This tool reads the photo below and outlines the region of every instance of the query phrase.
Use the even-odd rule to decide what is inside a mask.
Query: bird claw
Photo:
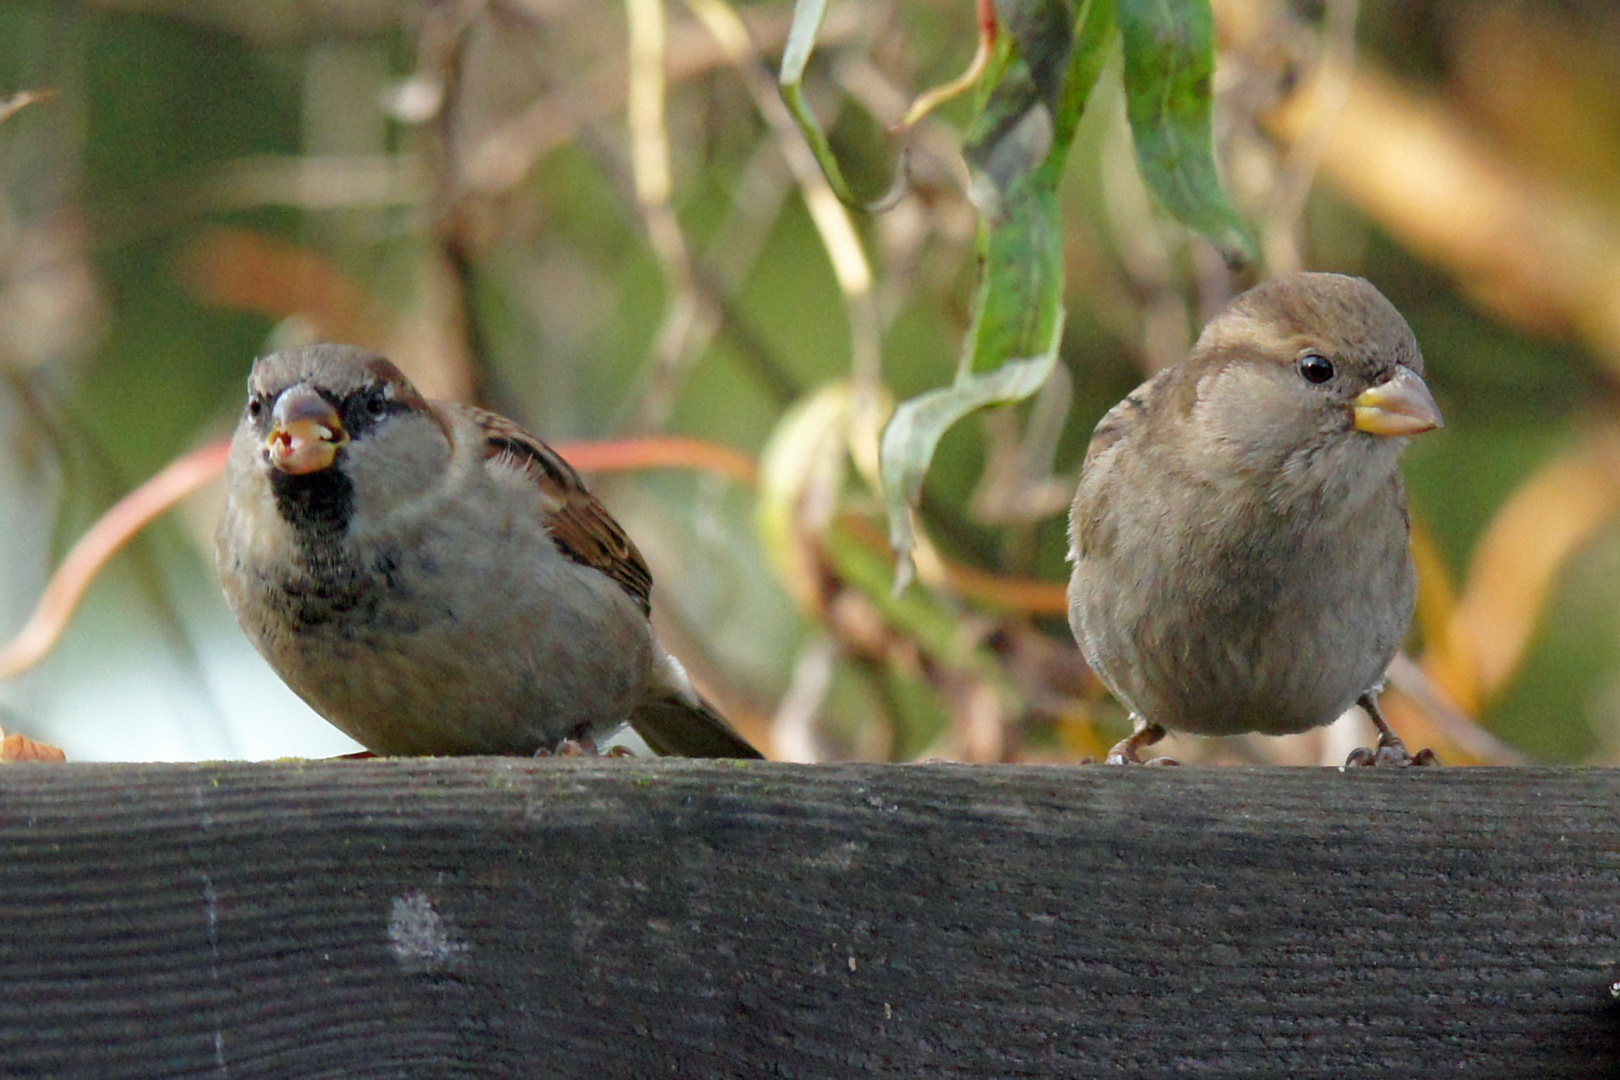
[[[1433,749],[1425,748],[1413,756],[1398,737],[1381,737],[1376,748],[1360,747],[1352,751],[1345,763],[1345,767],[1389,767],[1398,768],[1439,766],[1440,762]]]
[[[1112,747],[1106,757],[1104,763],[1110,765],[1178,766],[1182,764],[1176,759],[1164,756],[1155,757],[1144,761],[1140,755],[1140,751],[1163,738],[1166,733],[1163,728],[1155,724],[1146,724],[1130,736],[1122,740]]]
[[[1133,751],[1127,752],[1118,752],[1116,747],[1116,752],[1110,752],[1103,764],[1121,766],[1136,765],[1152,767],[1179,767],[1183,764],[1177,759],[1167,756],[1157,756],[1144,760]],[[1088,763],[1096,763],[1093,759]]]
[[[537,758],[556,757],[595,757],[601,754],[593,738],[588,731],[579,731],[574,736],[561,739],[554,746],[538,748],[533,756]]]
[[[1383,716],[1377,701],[1377,690],[1373,689],[1363,694],[1356,703],[1364,709],[1380,735],[1375,749],[1361,747],[1353,750],[1346,760],[1345,767],[1390,767],[1397,768],[1439,766],[1440,762],[1432,749],[1425,748],[1414,756],[1409,753],[1403,741],[1393,730]]]
[[[554,757],[604,757],[613,758],[636,757],[635,752],[627,746],[615,745],[604,751],[598,747],[593,737],[588,733],[581,732],[572,737],[562,739],[553,747],[543,747],[535,751],[533,756],[537,758]]]

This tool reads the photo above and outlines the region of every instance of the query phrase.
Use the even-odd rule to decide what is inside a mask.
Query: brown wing
[[[483,410],[463,407],[485,432],[487,440],[486,458],[505,457],[522,468],[551,502],[545,524],[559,550],[571,560],[605,574],[628,592],[645,613],[650,613],[651,574],[642,555],[620,525],[588,490],[573,468],[544,443],[504,417]]]
[[[1116,469],[1117,463],[1110,459],[1109,452],[1122,440],[1130,436],[1148,420],[1148,401],[1155,389],[1155,381],[1148,381],[1112,407],[1096,427],[1082,465],[1081,480],[1071,512],[1070,527],[1071,555],[1075,559],[1107,556],[1112,551],[1115,532],[1108,497],[1109,484],[1099,481],[1099,471]]]

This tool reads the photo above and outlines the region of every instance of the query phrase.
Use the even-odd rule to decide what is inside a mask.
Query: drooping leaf
[[[1071,145],[1075,128],[1106,63],[1118,34],[1118,29],[1113,0],[1091,0],[1082,11],[1073,47],[1070,53],[1067,75],[1055,105],[1054,126],[1054,145],[1063,149],[1047,167],[1061,167],[1067,148]]]
[[[1124,52],[1124,81],[1128,117],[1143,178],[1169,212],[1216,244],[1231,263],[1257,259],[1257,245],[1247,224],[1226,199],[1215,165],[1211,131],[1213,55],[1213,18],[1208,0],[1116,0]]]
[[[844,175],[822,126],[804,97],[802,84],[805,70],[826,14],[827,0],[797,0],[784,49],[778,80],[780,95],[812,152],[824,176],[838,199],[853,209],[876,209],[855,196]],[[878,203],[892,202],[892,196],[884,196]]]
[[[1039,96],[1049,109],[1055,109],[1062,94],[1067,76],[1067,58],[1074,39],[1076,20],[1073,5],[1067,0],[997,0],[995,7],[999,25],[1016,46],[1024,67]]]
[[[913,536],[909,514],[941,437],[958,421],[984,406],[1017,402],[1033,394],[1049,376],[1057,355],[1063,325],[1063,259],[1056,187],[1074,130],[1116,32],[1110,0],[1091,0],[1077,20],[1065,0],[1038,0],[1018,5],[1010,2],[997,3],[998,15],[1009,29],[986,79],[993,80],[963,149],[973,174],[972,198],[982,214],[979,239],[983,268],[972,324],[952,383],[900,404],[885,431],[880,454],[892,545],[902,558],[898,586],[907,581]]]
[[[1049,376],[1059,338],[1055,334],[1048,352],[1010,361],[993,371],[963,379],[908,400],[899,407],[885,429],[882,442],[883,479],[890,518],[890,543],[904,560],[915,543],[908,510],[919,492],[928,464],[944,432],[967,415],[987,405],[1014,403],[1032,395]],[[900,589],[909,582],[909,569],[903,561],[895,586]]]

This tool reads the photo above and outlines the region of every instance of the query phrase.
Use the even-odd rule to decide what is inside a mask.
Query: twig
[[[55,90],[43,91],[20,91],[0,101],[0,123],[4,122],[28,105],[49,99],[55,96]]]
[[[964,72],[956,78],[942,85],[932,88],[916,98],[895,128],[898,133],[912,128],[937,107],[960,96],[974,88],[989,67],[998,37],[998,22],[994,4],[989,0],[978,0],[977,6],[979,29],[978,42],[975,54]]]
[[[758,464],[745,454],[722,444],[680,436],[648,436],[599,441],[586,441],[555,444],[556,451],[578,470],[588,473],[622,472],[659,467],[683,467],[723,475],[746,485],[754,485],[758,475]]]
[[[89,587],[107,561],[151,521],[223,472],[228,450],[227,442],[218,442],[186,454],[129,493],[112,508],[75,544],[51,579],[27,624],[0,652],[0,680],[12,679],[32,668],[49,653],[62,634]]]
[[[635,422],[638,428],[662,428],[672,408],[680,381],[698,352],[708,344],[718,325],[718,311],[697,286],[689,248],[671,203],[672,186],[669,139],[665,116],[667,68],[667,33],[663,0],[626,0],[629,41],[627,112],[636,198],[651,245],[661,267],[669,296],[656,338],[653,370],[648,375]]]
[[[761,114],[777,136],[777,142],[802,191],[813,222],[827,252],[842,293],[850,324],[852,365],[855,381],[863,393],[875,393],[880,385],[880,322],[873,298],[873,274],[850,216],[827,182],[765,69],[753,38],[733,7],[721,0],[686,0],[687,6],[719,44],[741,77]]]

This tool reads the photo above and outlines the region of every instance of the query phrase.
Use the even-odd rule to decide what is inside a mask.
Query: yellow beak
[[[1437,405],[1421,376],[1409,368],[1400,367],[1393,377],[1363,392],[1351,402],[1355,429],[1379,436],[1409,436],[1442,427],[1443,421]]]
[[[295,386],[282,393],[278,398],[272,413],[272,427],[266,443],[269,462],[277,469],[289,475],[305,475],[331,467],[337,452],[350,440],[334,408],[315,390],[306,386]]]

